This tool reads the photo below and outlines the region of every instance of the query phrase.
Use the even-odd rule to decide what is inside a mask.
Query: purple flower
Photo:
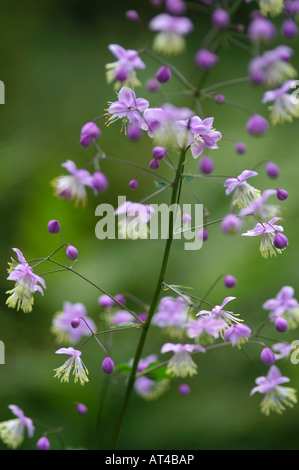
[[[269,177],[274,179],[278,177],[280,172],[280,170],[278,166],[273,162],[269,162],[271,161],[267,162],[265,169],[266,169],[266,172]]]
[[[113,360],[108,356],[106,356],[103,361],[102,364],[102,369],[106,374],[110,374],[114,372],[115,366]]]
[[[249,24],[248,29],[248,35],[251,41],[256,42],[261,42],[267,44],[271,43],[275,39],[276,33],[276,29],[274,24],[269,20],[263,17],[258,17],[253,19],[253,21]]]
[[[120,89],[118,96],[118,101],[111,103],[107,110],[110,115],[108,119],[107,124],[109,125],[119,119],[127,120],[133,124],[143,129],[147,128],[142,116],[143,112],[147,109],[149,105],[148,101],[142,98],[136,98],[135,92],[131,89],[125,86]]]
[[[181,297],[175,298],[168,296],[162,298],[159,304],[157,311],[154,315],[152,320],[152,324],[157,326],[161,328],[168,328],[170,333],[174,335],[176,332],[181,333],[186,324],[188,317],[188,306],[185,300]]]
[[[222,138],[222,136],[220,132],[214,130],[212,127],[214,119],[212,117],[202,120],[197,116],[195,116],[190,119],[184,120],[177,123],[179,131],[177,139],[180,146],[182,147],[186,147],[190,146],[193,157],[195,158],[199,157],[205,148],[214,149],[218,148],[216,142]]]
[[[284,286],[278,293],[276,297],[268,300],[263,304],[263,308],[270,311],[269,317],[272,322],[278,317],[282,316],[285,312],[296,308],[299,306],[297,301],[294,297],[294,289],[289,286]]]
[[[275,357],[276,360],[279,360],[283,358],[288,357],[291,351],[291,346],[289,343],[285,342],[281,342],[274,344],[272,347],[272,349],[276,352]]]
[[[177,377],[181,377],[183,378],[189,375],[192,376],[197,373],[197,366],[192,359],[190,354],[193,352],[200,352],[204,353],[205,349],[201,346],[196,344],[165,343],[161,349],[161,353],[173,352],[174,354],[168,363],[167,368],[167,373],[172,374]]]
[[[112,323],[115,325],[126,323],[130,323],[135,320],[134,319],[134,318],[128,311],[124,310],[118,310],[112,317]]]
[[[236,323],[240,322],[239,321],[233,313],[225,310],[223,310],[223,308],[226,304],[235,299],[237,298],[235,297],[230,296],[225,298],[220,306],[218,305],[214,306],[211,311],[205,310],[201,310],[197,315],[197,316],[202,315],[207,315],[212,318],[220,319],[224,320],[227,324]]]
[[[85,206],[86,200],[86,186],[93,188],[93,177],[87,170],[83,169],[77,169],[76,165],[72,160],[68,160],[60,166],[64,167],[69,173],[69,175],[60,176],[54,179],[52,182],[56,195],[60,198],[67,200],[75,199],[76,204],[80,202]]]
[[[242,226],[242,222],[240,218],[234,214],[227,214],[229,215],[225,216],[221,223],[221,228],[224,233],[232,234],[236,234],[241,228]]]
[[[65,302],[63,305],[63,310],[55,315],[52,321],[52,325],[51,330],[56,336],[57,340],[61,343],[75,344],[80,341],[83,336],[88,336],[92,333],[85,323],[85,320],[93,332],[96,330],[96,326],[92,319],[87,316],[87,312],[85,306],[81,303],[75,303]],[[76,318],[81,319],[78,326],[75,329],[72,325],[72,321]]]
[[[24,416],[24,412],[16,405],[9,405],[8,407],[17,418],[1,422],[0,425],[0,437],[10,448],[15,449],[23,442],[24,438],[25,428],[27,428],[28,435],[30,438],[33,436],[35,428],[31,419]]]
[[[116,84],[115,89],[119,89],[121,85],[124,85],[133,88],[142,84],[137,80],[135,69],[145,69],[145,64],[140,58],[137,51],[129,49],[128,51],[121,46],[116,44],[110,44],[108,47],[111,53],[116,57],[117,61],[112,63],[106,64],[106,71],[107,82],[110,83],[116,80]]]
[[[168,54],[176,54],[182,52],[185,47],[185,43],[184,36],[191,32],[193,29],[193,23],[188,17],[176,17],[166,13],[162,13],[152,18],[149,24],[149,30],[160,32],[156,35],[153,46],[156,51]]]
[[[115,215],[119,216],[118,225],[118,231],[119,237],[123,239],[127,238],[132,239],[146,239],[148,235],[148,230],[147,223],[150,221],[151,215],[154,211],[153,207],[151,205],[131,202],[132,201],[126,201],[118,207],[115,211]]]
[[[256,381],[257,386],[251,390],[250,395],[252,395],[257,392],[265,395],[265,396],[261,403],[261,412],[269,416],[270,411],[274,411],[280,414],[284,411],[286,406],[293,407],[293,404],[297,402],[296,395],[296,391],[292,388],[286,387],[282,387],[281,384],[289,382],[290,378],[283,377],[277,366],[272,366],[269,371],[267,376],[262,376],[257,378]]]
[[[224,187],[226,187],[226,195],[228,195],[235,191],[235,197],[233,201],[233,205],[237,205],[240,209],[241,208],[248,206],[252,201],[260,196],[260,191],[253,187],[247,183],[247,179],[258,175],[258,173],[254,171],[249,170],[245,170],[237,177],[228,178],[224,183]]]
[[[243,324],[235,324],[237,325],[233,325],[224,331],[224,340],[226,341],[230,341],[232,345],[240,344],[240,340],[248,339],[249,338],[251,334],[251,330],[247,325]]]
[[[98,171],[96,171],[92,176],[92,184],[93,188],[96,193],[105,191],[108,188],[109,184],[109,183],[106,176],[102,172]]]
[[[134,384],[134,388],[137,394],[143,398],[147,400],[151,400],[160,396],[167,389],[169,384],[169,380],[165,379],[161,381],[157,382],[145,376],[141,376],[136,378]],[[151,363],[157,362],[157,355],[150,355],[145,358],[141,359],[138,364],[137,371],[137,375],[143,371],[148,368]],[[130,361],[131,364],[134,361]]]
[[[255,228],[246,232],[241,235],[244,236],[261,236],[261,240],[260,249],[261,253],[264,258],[267,258],[269,254],[276,256],[276,254],[273,243],[274,239],[275,233],[283,231],[283,227],[281,226],[275,225],[276,220],[277,221],[281,219],[277,217],[273,217],[269,222],[265,222],[256,224]],[[277,253],[281,253],[281,249],[276,249]]]
[[[263,136],[267,132],[268,128],[269,127],[268,122],[264,117],[257,114],[255,114],[251,116],[247,122],[246,127],[247,130],[250,135],[255,137],[259,137]]]
[[[256,57],[250,61],[249,68],[249,74],[253,83],[258,84],[262,83],[269,86],[277,86],[284,82],[287,79],[296,77],[296,71],[288,62],[293,54],[293,50],[287,46],[282,45],[264,53],[263,55]]]
[[[212,19],[212,23],[215,28],[223,29],[228,27],[230,23],[230,17],[226,10],[225,10],[221,8],[218,8],[214,10],[214,11],[211,18]]]
[[[83,362],[80,357],[82,353],[80,350],[76,350],[72,347],[67,348],[61,348],[56,351],[56,354],[66,354],[71,357],[60,367],[53,370],[56,372],[54,377],[61,378],[61,382],[69,382],[69,376],[73,368],[73,372],[75,384],[79,380],[80,384],[83,385],[89,381],[88,376],[88,370]]]
[[[157,72],[156,74],[156,78],[159,83],[164,83],[168,82],[171,78],[172,74],[171,75],[171,70],[170,68],[166,66],[162,66]]]
[[[12,263],[9,263],[9,275],[6,280],[15,281],[15,287],[5,293],[11,294],[6,301],[7,307],[13,308],[17,307],[17,310],[22,309],[24,313],[28,313],[32,311],[32,307],[34,303],[34,292],[39,291],[43,296],[43,291],[42,287],[46,288],[45,282],[43,278],[33,273],[33,268],[29,266],[20,250],[14,247],[13,250],[17,255],[19,263],[12,258]]]
[[[283,23],[281,28],[281,32],[284,37],[288,39],[292,39],[297,35],[298,31],[298,27],[297,25],[292,19],[288,18]]]
[[[189,338],[196,338],[205,333],[210,336],[214,337],[215,339],[218,338],[220,331],[227,327],[227,323],[220,318],[218,319],[210,317],[200,317],[195,321],[191,321],[187,323],[187,328],[188,326],[187,333]]]
[[[267,219],[269,213],[273,212],[274,209],[271,209],[272,206],[265,206],[265,202],[266,202],[268,198],[277,193],[275,189],[268,189],[270,190],[266,190],[262,193],[261,197],[255,199],[247,206],[242,209],[238,215],[242,217],[247,215],[251,215],[255,214],[256,217],[260,217],[263,219]],[[275,208],[275,206],[272,207]]]
[[[38,450],[50,450],[50,443],[47,437],[46,436],[42,436],[37,442],[36,446]]]
[[[88,122],[83,126],[81,130],[80,143],[82,146],[87,147],[91,144],[91,142],[97,139],[101,134],[101,132],[97,125],[93,122]]]
[[[293,80],[286,80],[281,87],[276,89],[265,92],[263,97],[262,102],[265,103],[273,101],[273,105],[269,107],[271,112],[270,114],[271,122],[275,125],[279,123],[292,122],[293,117],[299,117],[299,100],[291,94],[286,93],[291,89],[296,87],[296,82]]]
[[[208,70],[210,69],[218,63],[219,59],[217,55],[213,53],[206,49],[201,49],[196,53],[195,58],[195,64],[200,68],[204,70]]]
[[[214,164],[212,159],[207,156],[203,156],[200,160],[199,167],[200,171],[205,174],[211,174],[214,169]]]

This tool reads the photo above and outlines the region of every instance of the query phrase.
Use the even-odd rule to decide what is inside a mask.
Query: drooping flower
[[[149,29],[153,31],[158,31],[158,33],[155,37],[153,47],[157,52],[161,52],[167,54],[177,54],[183,51],[185,47],[185,41],[184,37],[193,30],[193,23],[188,17],[178,17],[170,15],[166,13],[163,13],[153,17],[149,24]]]
[[[146,205],[139,203],[135,203],[130,201],[126,201],[118,207],[115,211],[115,213],[118,217],[118,231],[119,237],[124,239],[127,238],[134,240],[139,239],[146,239],[148,236],[148,228],[147,224],[150,220],[151,214],[155,211],[151,205]]]
[[[251,329],[245,324],[235,324],[225,330],[224,335],[224,340],[229,341],[232,345],[236,345],[239,344],[243,342],[249,338],[251,334]]]
[[[93,182],[93,178],[91,174],[87,170],[83,169],[78,169],[75,163],[71,160],[68,160],[61,165],[69,172],[69,175],[65,175],[55,178],[52,182],[55,192],[58,197],[66,200],[70,200],[74,199],[76,204],[80,203],[84,206],[86,202],[86,186],[94,189]]]
[[[240,210],[239,216],[253,215],[258,218],[260,218],[264,220],[268,220],[274,217],[279,215],[279,210],[277,206],[273,205],[266,205],[265,203],[269,197],[270,197],[278,192],[274,189],[269,189],[264,191],[260,197],[254,199],[250,204]]]
[[[125,86],[120,89],[118,96],[118,101],[112,102],[107,110],[109,117],[108,115],[107,126],[119,119],[123,120],[124,127],[126,127],[127,121],[133,124],[142,129],[147,129],[147,126],[142,116],[142,115],[149,105],[149,102],[143,98],[136,98],[136,93],[130,88]]]
[[[276,247],[273,242],[277,232],[282,232],[284,227],[274,224],[281,218],[275,217],[268,222],[258,223],[252,230],[248,230],[247,232],[242,234],[242,236],[261,236],[260,252],[264,258],[267,258],[269,254],[276,256],[276,252],[280,254],[282,251],[282,249]]]
[[[187,322],[187,334],[189,338],[198,338],[204,333],[216,339],[219,335],[219,332],[227,327],[227,323],[219,317],[219,319],[210,317],[203,317],[205,316],[199,318],[194,321]]]
[[[275,351],[275,359],[278,360],[288,357],[291,351],[291,346],[289,343],[285,342],[281,342],[274,344],[272,347],[273,351]]]
[[[161,328],[166,328],[167,333],[173,336],[181,335],[188,319],[188,306],[185,300],[181,297],[175,298],[168,296],[162,298],[159,304],[157,311],[154,315],[152,320],[152,324],[157,326]]]
[[[134,383],[134,388],[137,394],[146,400],[151,400],[157,398],[163,394],[167,390],[169,386],[169,380],[165,379],[160,381],[155,381],[145,376],[140,376],[142,377],[137,377]],[[137,375],[149,367],[150,364],[157,362],[158,359],[156,355],[150,355],[145,358],[139,360],[137,371]],[[130,364],[132,364],[134,360],[130,360]]]
[[[164,146],[174,145],[177,141],[177,121],[183,119],[188,119],[194,114],[193,111],[188,108],[178,108],[169,103],[164,103],[161,108],[148,108],[144,113],[143,117],[146,124],[149,137],[153,138],[158,145]]]
[[[174,354],[168,363],[167,368],[167,373],[172,374],[177,377],[181,377],[192,376],[197,373],[197,365],[193,360],[191,356],[191,352],[200,352],[204,353],[205,349],[201,345],[195,344],[165,343],[161,349],[161,353],[166,353],[172,351]]]
[[[207,315],[212,318],[217,319],[221,319],[225,321],[229,326],[233,323],[238,323],[242,321],[237,318],[238,314],[235,314],[231,312],[224,310],[223,309],[226,304],[235,299],[237,298],[235,297],[230,296],[225,298],[220,306],[218,305],[214,306],[211,311],[207,310],[201,310],[197,315],[197,316],[201,316],[201,315],[205,316]]]
[[[182,148],[190,146],[193,157],[195,158],[199,157],[205,148],[212,149],[217,149],[218,145],[215,143],[222,138],[221,133],[213,129],[212,127],[214,119],[212,117],[202,120],[197,116],[191,117],[193,118],[182,121],[178,121],[177,124],[179,130],[177,138],[179,144]]]
[[[264,415],[269,415],[270,411],[274,411],[281,415],[287,406],[292,407],[297,401],[296,394],[296,390],[292,388],[281,386],[281,384],[289,382],[290,378],[284,377],[276,366],[272,366],[269,370],[268,375],[259,377],[256,380],[257,386],[251,390],[250,395],[252,395],[257,392],[265,395],[261,403],[261,410]]]
[[[269,107],[270,113],[270,117],[273,125],[286,122],[292,122],[293,117],[299,118],[299,100],[291,94],[287,93],[291,88],[295,88],[294,84],[294,80],[286,80],[281,87],[274,90],[270,90],[264,93],[263,97],[262,102],[265,103],[273,101],[273,105]]]
[[[87,312],[85,306],[81,303],[77,303],[73,304],[69,302],[65,302],[63,305],[63,311],[57,313],[54,317],[52,321],[51,331],[55,334],[56,338],[59,343],[71,344],[75,344],[80,341],[83,336],[88,336],[92,333],[82,318],[84,318],[90,327],[92,331],[96,331],[96,326],[92,319],[87,316]],[[72,321],[76,318],[80,319],[79,326],[75,328],[72,325]]]
[[[33,436],[35,428],[31,419],[27,417],[25,417],[23,412],[18,406],[14,405],[9,405],[8,407],[17,418],[1,422],[0,425],[0,437],[4,443],[8,445],[11,449],[15,449],[24,441],[25,428],[27,428],[28,435],[30,438]]]
[[[137,79],[135,69],[145,69],[145,64],[140,58],[137,51],[129,49],[127,50],[121,46],[116,44],[111,44],[107,47],[116,58],[118,60],[112,63],[106,64],[106,74],[107,82],[110,83],[116,81],[115,85],[115,89],[118,90],[122,86],[126,86],[130,88],[134,88],[137,86],[141,86],[141,82]]]
[[[254,171],[249,170],[245,170],[237,177],[228,178],[224,183],[224,187],[226,187],[226,195],[228,195],[235,191],[235,195],[233,201],[233,205],[237,205],[240,208],[246,207],[255,199],[260,197],[260,191],[255,188],[247,183],[247,179],[258,175],[258,173]]]
[[[88,377],[88,370],[83,362],[80,357],[82,353],[80,350],[76,350],[72,347],[67,348],[61,348],[56,351],[56,354],[66,354],[70,356],[64,364],[58,368],[54,369],[55,373],[54,377],[61,378],[61,382],[69,382],[69,378],[70,374],[73,370],[74,379],[75,383],[79,381],[81,385],[83,385],[89,381]]]
[[[83,147],[87,147],[95,140],[101,135],[101,132],[97,125],[93,122],[88,122],[82,127],[81,132],[80,139],[80,143]]]
[[[270,310],[269,319],[274,322],[276,318],[282,316],[285,312],[290,310],[295,309],[299,306],[297,301],[294,297],[294,289],[290,286],[284,286],[278,293],[276,297],[268,300],[263,304],[263,309]]]
[[[267,51],[263,54],[252,59],[249,65],[249,74],[253,83],[258,84],[262,83],[271,87],[278,86],[288,79],[294,78],[297,73],[293,66],[288,63],[293,53],[293,50],[287,46],[281,45],[271,50]]]
[[[6,301],[7,307],[13,308],[17,307],[17,310],[22,309],[24,313],[28,313],[32,311],[32,307],[34,303],[34,292],[39,291],[43,296],[43,291],[42,286],[45,290],[46,287],[44,279],[33,272],[33,268],[29,266],[22,253],[19,249],[13,247],[13,251],[17,254],[18,262],[13,259],[11,263],[9,263],[9,275],[6,279],[15,281],[15,287],[5,293],[11,294]]]

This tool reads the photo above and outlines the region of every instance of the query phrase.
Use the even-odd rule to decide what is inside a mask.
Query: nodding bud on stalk
[[[104,191],[108,188],[109,184],[107,178],[102,172],[98,171],[92,175],[93,180],[92,183],[93,188],[96,192],[100,192]]]
[[[278,332],[284,332],[286,331],[288,327],[288,323],[287,320],[282,317],[277,317],[274,324],[275,328]]]
[[[50,448],[50,443],[46,436],[42,436],[37,442],[36,446],[38,450],[49,450]]]
[[[267,162],[266,167],[266,172],[269,177],[274,179],[278,177],[280,172],[280,170],[278,166],[273,162]]]
[[[81,131],[80,144],[85,147],[88,147],[92,141],[96,140],[101,134],[101,132],[97,125],[93,122],[88,122],[82,127]]]
[[[138,183],[136,179],[134,179],[129,182],[129,187],[132,189],[136,189],[138,185]]]
[[[266,134],[267,131],[269,126],[268,122],[263,116],[256,114],[255,114],[251,116],[247,122],[246,127],[247,130],[250,135],[256,137],[260,137]]]
[[[102,365],[102,370],[107,374],[111,374],[114,370],[115,366],[113,360],[108,356],[103,360]]]
[[[281,201],[283,201],[288,198],[288,192],[285,190],[281,189],[277,189],[277,199]]]
[[[219,29],[223,29],[228,27],[230,23],[230,17],[226,10],[225,10],[221,8],[216,8],[218,9],[215,9],[212,15],[212,23],[214,27]]]
[[[199,164],[199,168],[201,172],[205,174],[209,174],[213,172],[214,168],[214,164],[212,159],[207,156],[203,156],[200,160]]]
[[[190,394],[191,390],[189,386],[186,384],[181,384],[178,389],[178,392],[182,395],[186,395]]]
[[[48,224],[48,232],[54,234],[61,232],[60,231],[60,225],[58,221],[56,220],[50,220]]]
[[[164,147],[160,146],[157,146],[152,149],[152,155],[154,159],[158,160],[162,159],[165,155],[166,153],[166,149]]]
[[[200,229],[197,234],[198,239],[204,241],[206,241],[208,238],[208,233],[206,229]]]
[[[84,415],[88,412],[88,408],[83,404],[82,403],[78,403],[76,408],[78,413],[78,414],[83,415]]]
[[[224,283],[227,288],[231,288],[235,286],[237,282],[237,281],[235,277],[231,275],[225,275],[224,279]]]
[[[71,324],[72,328],[77,328],[80,324],[80,318],[76,317],[72,319]]]
[[[266,348],[263,349],[261,353],[261,360],[266,366],[271,367],[275,362],[275,356],[271,349],[266,347]]]
[[[137,11],[135,10],[128,10],[126,13],[126,18],[130,21],[137,22],[139,19],[139,15]]]
[[[67,258],[71,260],[75,260],[78,256],[78,251],[74,246],[70,245],[69,245],[66,250],[66,254]]]
[[[235,145],[235,151],[239,154],[241,155],[245,153],[247,149],[247,146],[242,142],[237,142]]]
[[[285,248],[288,244],[288,240],[286,236],[284,234],[280,233],[276,233],[273,240],[273,243],[276,248],[281,249]]]
[[[166,66],[162,66],[157,72],[156,75],[156,79],[157,79],[159,83],[164,83],[168,82],[171,78],[171,72],[170,68]]]

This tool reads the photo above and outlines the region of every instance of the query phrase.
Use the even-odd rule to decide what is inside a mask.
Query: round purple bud
[[[265,135],[269,127],[268,122],[263,116],[256,114],[255,114],[250,117],[248,121],[247,120],[246,128],[248,132],[251,136],[258,137]]]
[[[275,163],[271,162],[267,162],[266,167],[266,172],[269,177],[274,179],[278,177],[280,172],[280,170],[278,166]]]
[[[220,94],[216,94],[214,98],[215,103],[217,104],[221,104],[225,103],[226,100],[224,95]]]
[[[74,246],[70,245],[69,244],[66,250],[66,254],[67,258],[71,260],[75,260],[78,256],[78,251]]]
[[[208,238],[208,233],[206,229],[200,229],[197,234],[198,239],[204,241],[206,241]]]
[[[116,71],[115,75],[115,79],[121,82],[122,82],[126,81],[128,77],[128,73],[127,73],[126,69],[122,68],[120,68]]]
[[[284,249],[288,244],[288,240],[286,236],[284,234],[280,233],[276,233],[274,237],[273,242],[274,246],[278,249]]]
[[[77,328],[80,324],[80,318],[76,317],[72,319],[71,324],[72,328]]]
[[[185,224],[191,224],[192,220],[192,218],[188,213],[184,213],[182,216],[182,223]]]
[[[136,179],[134,179],[129,182],[129,187],[132,189],[136,189],[138,185],[138,183]]]
[[[244,154],[247,150],[247,146],[242,142],[236,142],[235,147],[236,154],[237,153],[241,155]]]
[[[107,189],[109,185],[107,177],[102,172],[98,171],[92,175],[92,183],[93,189],[97,192],[102,192],[106,190]]]
[[[168,82],[171,78],[171,72],[170,68],[166,66],[162,66],[157,72],[156,74],[156,78],[159,83],[164,83]]]
[[[50,443],[46,436],[42,436],[37,442],[36,446],[38,450],[49,450],[50,448]]]
[[[150,78],[152,79],[147,80],[147,81],[145,85],[148,91],[154,93],[158,91],[160,87],[159,84],[156,79]]]
[[[275,320],[275,329],[279,332],[284,332],[286,331],[288,327],[288,323],[287,320],[282,317],[277,317]]]
[[[218,8],[214,10],[214,11],[211,18],[212,19],[212,23],[215,28],[223,29],[228,27],[230,23],[230,17],[226,10],[219,8]]]
[[[85,147],[89,146],[91,142],[98,138],[101,134],[101,132],[97,125],[93,122],[88,122],[82,127],[81,131],[80,144]]]
[[[142,135],[142,130],[137,126],[133,124],[132,124],[127,127],[127,132],[126,134],[127,138],[131,140],[132,141],[136,141],[140,139]]]
[[[82,403],[78,403],[76,408],[78,413],[78,414],[83,415],[84,415],[88,412],[88,408],[83,404]]]
[[[283,36],[288,39],[292,39],[297,35],[298,31],[298,27],[295,22],[291,19],[287,19],[283,22],[281,30]]]
[[[276,35],[276,29],[274,25],[271,21],[267,19],[262,17],[258,17],[253,20],[249,25],[248,30],[248,35],[251,41],[255,42],[270,43],[273,41]]]
[[[200,68],[204,70],[208,70],[212,68],[215,64],[216,65],[219,60],[218,56],[215,54],[206,49],[200,49],[196,54],[194,60],[195,60],[195,64]]]
[[[113,297],[121,304],[124,305],[126,304],[126,300],[124,296],[122,294],[118,294]]]
[[[236,285],[237,281],[235,277],[231,275],[225,275],[224,279],[224,283],[225,287],[230,288],[234,287]]]
[[[261,360],[266,366],[271,367],[275,362],[275,356],[271,349],[266,347],[266,348],[263,349],[261,353]]]
[[[60,225],[58,221],[56,220],[50,220],[48,224],[48,232],[54,234],[61,232],[60,231]]]
[[[182,395],[186,395],[190,394],[191,390],[189,386],[186,384],[181,384],[178,389],[178,392]]]
[[[98,302],[102,307],[107,308],[111,307],[116,304],[115,303],[114,300],[107,295],[103,295],[98,298]]]
[[[151,160],[149,164],[150,168],[154,169],[154,170],[159,168],[159,161],[155,159],[154,159],[152,160]]]
[[[222,220],[221,224],[221,228],[224,233],[231,234],[235,234],[241,229],[242,223],[241,219],[234,214],[229,214]]]
[[[166,153],[166,149],[164,147],[160,146],[157,146],[152,149],[152,155],[154,159],[158,160],[162,159],[165,155]]]
[[[277,198],[278,200],[283,201],[288,198],[288,192],[286,190],[282,189],[277,189],[277,194],[276,192]]]
[[[186,7],[183,1],[181,0],[166,0],[165,7],[168,12],[173,15],[181,15],[185,12],[186,8]]]
[[[135,10],[128,10],[126,13],[126,18],[130,21],[135,21],[135,22],[139,20],[139,15],[137,11]]]
[[[108,356],[103,360],[102,365],[102,370],[107,374],[111,374],[114,370],[115,366],[113,360]]]
[[[207,174],[211,174],[214,169],[214,164],[212,159],[207,156],[203,156],[200,160],[199,164],[199,168],[202,173]]]

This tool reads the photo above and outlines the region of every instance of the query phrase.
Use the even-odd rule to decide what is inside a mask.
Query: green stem
[[[138,364],[142,354],[146,338],[160,295],[162,288],[169,257],[173,238],[175,215],[172,210],[170,211],[169,220],[169,227],[168,238],[166,242],[164,253],[157,284],[154,293],[152,301],[146,321],[143,326],[141,336],[139,341],[130,375],[128,380],[126,392],[120,412],[112,437],[111,443],[111,447],[113,450],[116,446],[120,430],[126,409],[128,405],[135,381]],[[172,190],[171,205],[178,203],[179,191],[181,180],[182,169],[185,161],[186,149],[182,149],[178,166]]]
[[[212,85],[202,90],[202,92],[206,92],[214,90],[218,90],[219,88],[223,88],[235,85],[249,82],[249,77],[241,77],[243,78],[238,78],[229,80]]]

